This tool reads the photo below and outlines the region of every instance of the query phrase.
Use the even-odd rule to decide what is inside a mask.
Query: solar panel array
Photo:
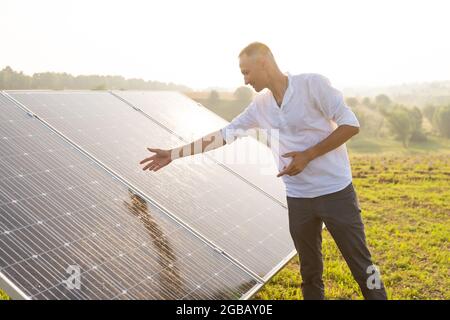
[[[155,121],[182,138],[186,143],[227,126],[227,121],[178,92],[138,91],[114,91],[113,94],[139,109]],[[231,144],[207,153],[214,159],[247,181],[271,196],[286,206],[286,199],[282,179],[272,179],[278,172],[272,157],[272,152],[267,147],[250,137],[244,137]]]
[[[0,97],[0,286],[19,297],[37,299],[224,299],[247,298],[293,256],[293,249],[288,230],[286,208],[277,198],[280,191],[265,182],[252,184],[251,175],[243,176],[233,168],[214,160],[196,163],[187,159],[176,160],[168,167],[156,173],[143,172],[138,162],[149,154],[144,147],[158,145],[170,148],[181,144],[180,135],[197,134],[192,127],[183,129],[183,121],[173,124],[177,116],[187,116],[182,113],[161,110],[152,114],[133,109],[131,103],[108,92],[29,92],[11,91]],[[72,265],[80,269],[81,288],[68,288],[69,270]],[[223,126],[217,117],[211,125],[212,115],[200,109],[206,126]],[[167,100],[173,105],[180,105],[161,93],[157,107]]]

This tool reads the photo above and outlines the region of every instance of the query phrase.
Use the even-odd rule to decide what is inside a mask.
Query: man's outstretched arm
[[[223,138],[220,130],[204,136],[203,137],[188,144],[172,149],[167,150],[151,148],[146,148],[151,152],[156,153],[149,157],[142,160],[139,164],[145,164],[142,170],[157,171],[164,167],[172,162],[173,160],[184,157],[213,150],[223,146],[227,143]]]

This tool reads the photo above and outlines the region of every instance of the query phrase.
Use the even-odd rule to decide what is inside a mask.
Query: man
[[[141,161],[144,170],[157,171],[177,158],[211,150],[220,147],[236,138],[238,132],[256,127],[276,131],[279,137],[278,150],[274,150],[278,158],[279,172],[277,176],[282,178],[286,186],[290,232],[300,259],[300,270],[302,277],[302,291],[305,299],[324,299],[324,287],[322,279],[323,263],[321,250],[322,238],[322,223],[324,223],[337,244],[363,294],[366,299],[386,299],[386,293],[378,272],[371,260],[371,256],[366,244],[364,228],[356,195],[352,185],[351,171],[347,152],[344,143],[359,131],[359,124],[354,114],[344,103],[342,94],[331,86],[327,78],[317,74],[285,75],[280,71],[270,50],[265,44],[255,42],[243,49],[239,55],[240,68],[246,84],[250,84],[259,93],[245,110],[224,128],[189,144],[172,150],[147,149],[155,154]]]

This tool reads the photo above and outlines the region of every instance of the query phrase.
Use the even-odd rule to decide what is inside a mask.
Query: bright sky
[[[337,87],[371,85],[385,85],[417,81],[450,80],[450,3],[445,0],[402,1],[398,0],[357,1],[239,0],[164,0],[158,1],[140,0],[38,0],[0,0],[0,69],[8,65],[27,74],[46,71],[67,72],[74,75],[85,74],[117,75],[184,84],[193,88],[220,87],[234,88],[244,84],[238,66],[237,54],[244,46],[253,41],[263,41],[271,47],[281,69],[292,73],[315,72],[325,74]]]

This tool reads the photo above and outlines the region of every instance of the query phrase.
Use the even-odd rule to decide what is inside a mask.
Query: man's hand
[[[283,170],[276,176],[279,177],[286,174],[292,176],[296,175],[303,171],[306,166],[313,160],[340,146],[353,136],[359,132],[359,127],[356,127],[348,125],[341,125],[335,130],[326,138],[319,143],[312,147],[304,151],[300,152],[290,152],[283,155],[283,157],[293,157],[293,159],[289,166],[283,168]]]
[[[286,175],[293,176],[298,174],[304,170],[304,169],[308,164],[311,160],[311,157],[305,152],[290,152],[283,155],[282,156],[286,158],[287,157],[292,157],[293,159],[290,164],[286,167],[284,167],[282,171],[278,173],[277,177],[280,177],[286,174]]]
[[[171,150],[165,150],[159,149],[147,148],[149,151],[155,153],[155,154],[150,157],[143,159],[139,164],[143,164],[147,163],[143,168],[144,171],[148,169],[150,171],[155,171],[155,172],[172,162],[171,154]]]

